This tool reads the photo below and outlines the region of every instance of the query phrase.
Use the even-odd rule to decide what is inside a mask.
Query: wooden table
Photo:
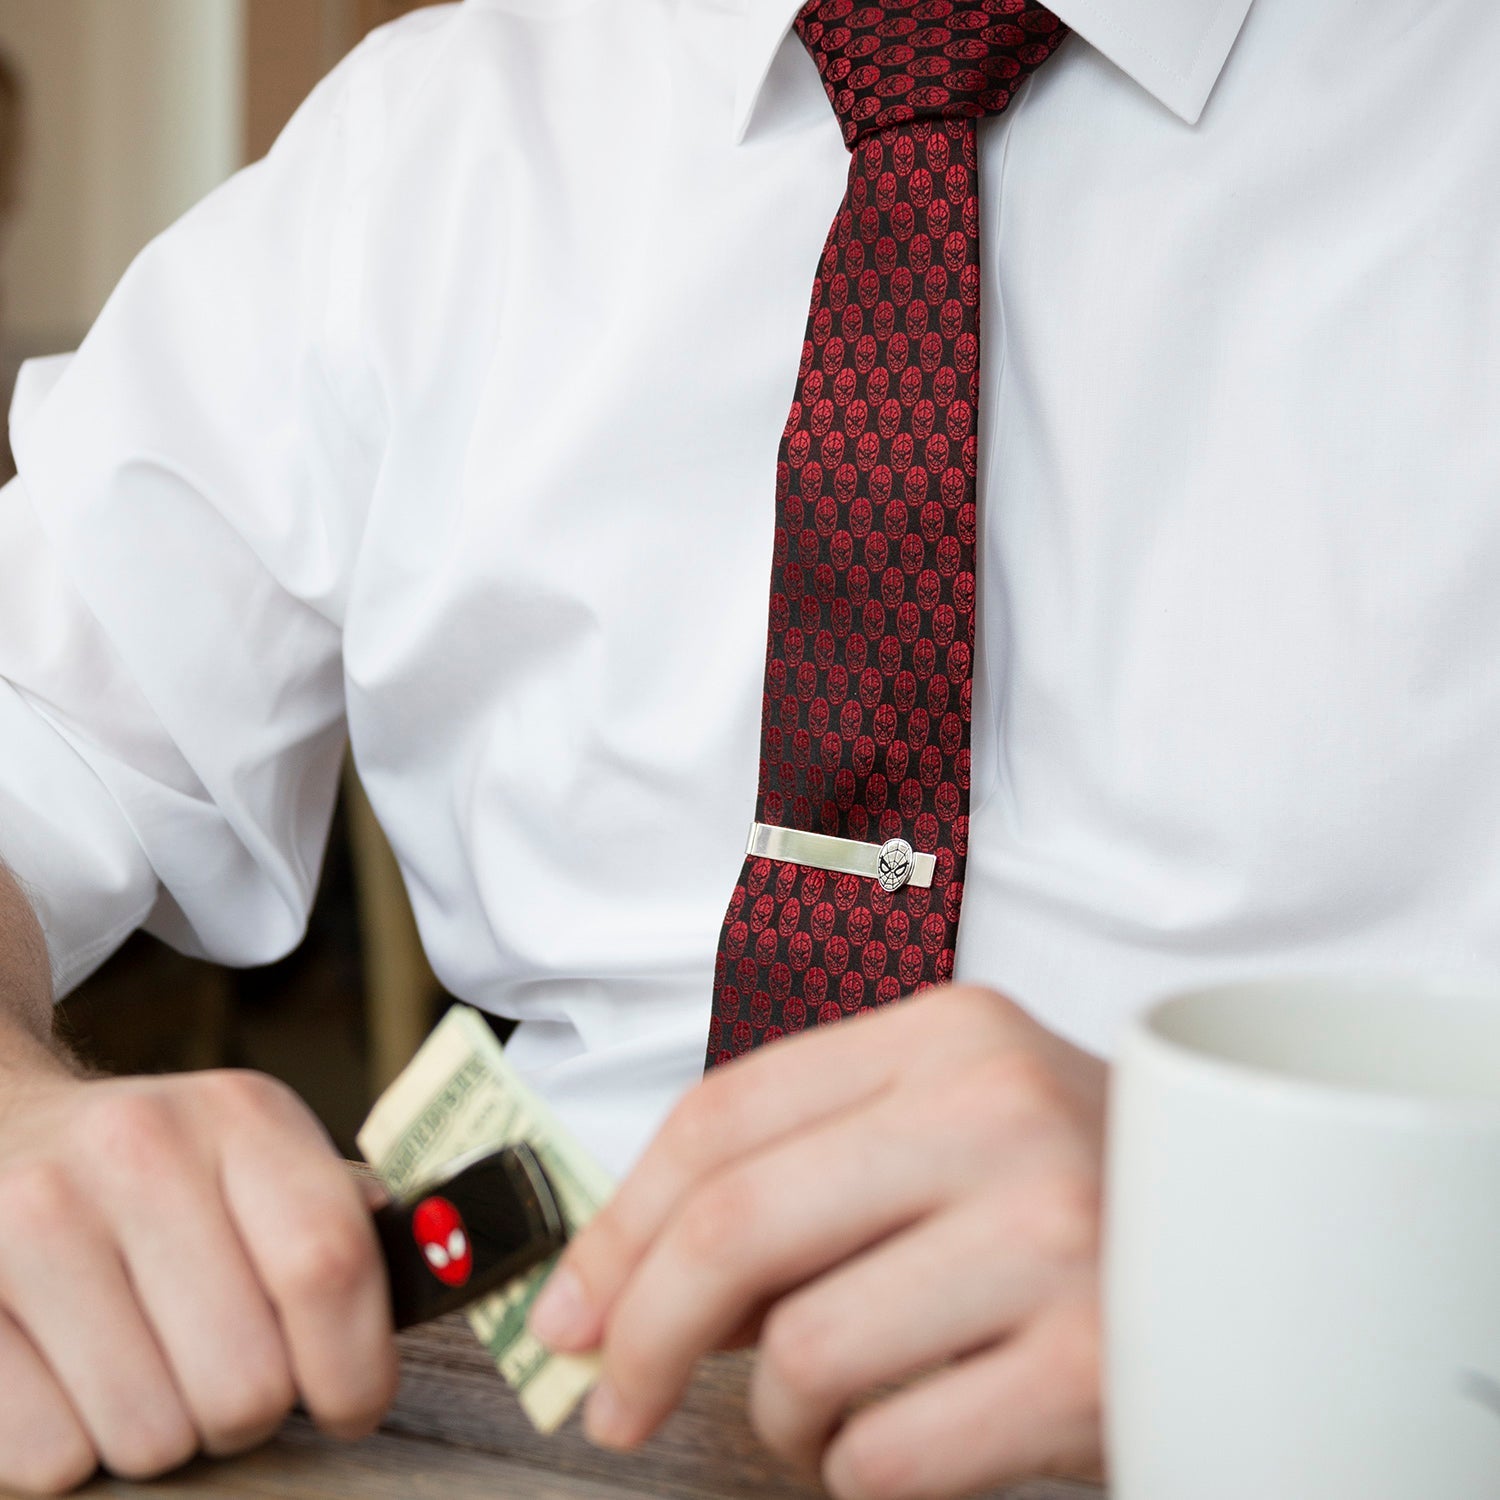
[[[644,1450],[624,1457],[595,1449],[584,1440],[577,1418],[550,1440],[537,1436],[462,1321],[453,1318],[403,1336],[403,1378],[399,1399],[380,1433],[358,1444],[342,1445],[323,1438],[302,1418],[293,1418],[269,1446],[231,1461],[197,1463],[167,1479],[138,1486],[101,1478],[80,1494],[129,1500],[187,1500],[193,1497],[257,1497],[262,1500],[542,1500],[746,1500],[759,1496],[806,1500],[823,1492],[791,1476],[761,1448],[744,1419],[744,1398],[750,1357],[724,1354],[708,1361],[683,1407]],[[1089,1485],[1038,1480],[1006,1491],[1003,1500],[1101,1500],[1103,1492]]]

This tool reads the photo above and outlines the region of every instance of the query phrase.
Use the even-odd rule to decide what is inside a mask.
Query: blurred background
[[[16,370],[25,358],[74,349],[132,258],[148,240],[239,167],[263,155],[302,97],[367,31],[431,0],[0,0],[0,379],[7,408]],[[224,1065],[254,1067],[283,1077],[310,1101],[347,1155],[372,1094],[404,1063],[444,1002],[422,958],[396,870],[352,775],[347,776],[308,938],[295,955],[268,969],[234,972],[187,960],[140,936],[63,1004],[63,1027],[86,1057],[112,1071],[156,1071]],[[6,478],[11,472],[8,447],[0,455]]]

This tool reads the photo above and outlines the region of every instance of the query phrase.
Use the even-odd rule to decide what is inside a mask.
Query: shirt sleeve
[[[233,964],[266,962],[289,950],[303,933],[327,834],[345,740],[340,642],[344,592],[382,445],[376,402],[361,394],[361,201],[380,147],[384,102],[367,43],[316,89],[265,161],[241,172],[150,245],[131,267],[76,355],[26,365],[11,412],[18,476],[0,494],[0,854],[35,901],[46,933],[58,992],[64,994],[141,924],[185,950]]]

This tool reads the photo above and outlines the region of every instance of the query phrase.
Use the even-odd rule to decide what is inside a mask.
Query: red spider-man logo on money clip
[[[457,1310],[548,1258],[566,1244],[567,1232],[563,1214],[546,1175],[531,1148],[521,1143],[492,1152],[487,1150],[452,1163],[441,1181],[424,1183],[419,1191],[374,1213],[375,1224],[387,1266],[395,1325],[401,1329]]]

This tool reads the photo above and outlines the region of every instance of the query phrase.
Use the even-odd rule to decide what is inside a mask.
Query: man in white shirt
[[[560,1344],[605,1343],[607,1380],[589,1415],[601,1441],[635,1443],[668,1411],[696,1354],[737,1333],[762,1340],[752,1413],[766,1440],[850,1497],[949,1494],[1037,1470],[1098,1464],[1097,1214],[1106,1058],[1124,1019],[1160,990],[1254,971],[1381,966],[1493,970],[1500,964],[1500,680],[1499,188],[1500,12],[1478,0],[1415,11],[1403,0],[1071,0],[1053,7],[1076,34],[979,137],[984,354],[979,427],[979,602],[968,867],[954,988],[768,1048],[696,1084],[704,1060],[717,935],[754,807],[775,460],[817,259],[849,160],[787,0],[660,5],[468,0],[379,32],[319,87],[270,156],[215,193],[141,256],[77,356],[27,367],[12,412],[19,476],[0,499],[0,854],[17,877],[0,918],[0,1390],[0,1482],[57,1489],[101,1462],[132,1475],[259,1439],[297,1393],[332,1430],[365,1430],[389,1398],[394,1359],[364,1210],[300,1105],[255,1078],[78,1081],[48,1043],[47,1006],[138,926],[228,963],[270,960],[297,941],[314,884],[346,736],[405,872],[428,952],[450,992],[520,1022],[510,1055],[626,1186],[572,1256],[546,1331]],[[961,1356],[838,1425],[865,1392]]]

